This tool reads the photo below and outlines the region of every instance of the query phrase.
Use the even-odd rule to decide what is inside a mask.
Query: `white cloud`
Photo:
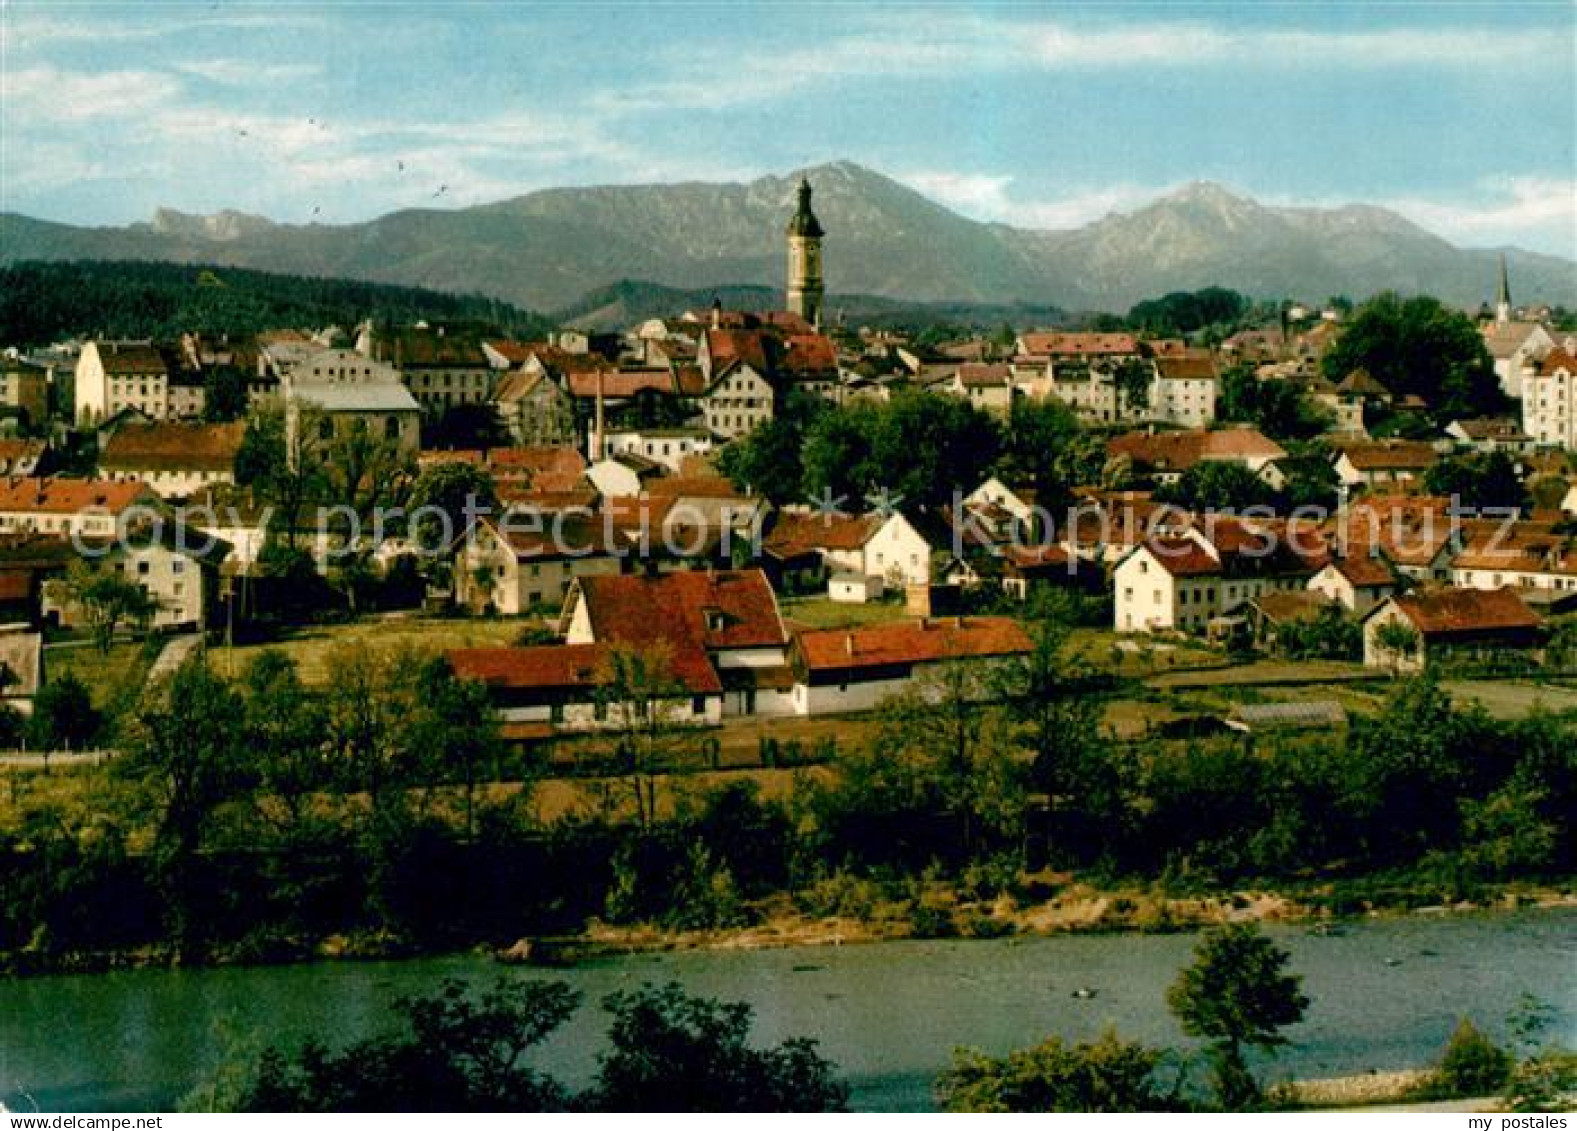
[[[974,174],[940,171],[918,171],[896,174],[896,178],[940,203],[973,219],[1000,222],[1031,229],[1062,229],[1078,227],[1111,213],[1144,205],[1169,191],[1169,186],[1145,186],[1126,182],[1077,188],[1052,199],[1023,200],[1010,191],[1015,179],[1008,175]]]
[[[0,72],[0,89],[5,105],[5,120],[8,130],[44,122],[78,122],[89,119],[137,117],[168,103],[179,94],[179,82],[168,74],[151,70],[128,70],[81,73],[62,70],[46,64],[13,71]]]
[[[216,58],[183,62],[176,65],[178,71],[224,86],[265,86],[287,82],[296,82],[322,74],[324,68],[315,64],[262,64],[242,59],[228,59]]]
[[[1519,243],[1551,248],[1561,254],[1577,259],[1577,179],[1539,176],[1507,176],[1484,181],[1475,200],[1441,200],[1415,196],[1398,197],[1378,203],[1453,241],[1471,246],[1506,243]]]
[[[900,25],[883,16],[857,19],[849,30],[828,34],[812,48],[710,51],[704,39],[688,41],[684,51],[651,61],[661,77],[627,88],[593,93],[589,103],[600,112],[619,113],[646,109],[721,108],[770,100],[848,80],[959,75],[1016,70],[1101,70],[1221,67],[1367,69],[1410,66],[1486,68],[1541,60],[1560,62],[1547,34],[1501,28],[1467,29],[1405,27],[1363,32],[1245,29],[1198,21],[1142,22],[1125,25],[1087,26],[1063,21],[934,11]]]

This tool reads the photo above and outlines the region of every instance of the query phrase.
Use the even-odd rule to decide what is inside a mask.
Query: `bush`
[[[1498,1093],[1510,1083],[1515,1062],[1511,1054],[1498,1046],[1466,1017],[1460,1019],[1450,1038],[1439,1062],[1420,1086],[1419,1095],[1433,1099],[1476,1097]]]

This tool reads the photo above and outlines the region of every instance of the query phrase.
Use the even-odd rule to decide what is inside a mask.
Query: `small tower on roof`
[[[812,188],[803,177],[798,190],[797,208],[786,229],[788,262],[787,273],[786,308],[819,328],[824,299],[821,248],[824,231],[811,208]]]
[[[1496,322],[1503,324],[1508,323],[1511,318],[1511,304],[1506,256],[1502,253],[1499,258],[1499,287],[1496,306]]]

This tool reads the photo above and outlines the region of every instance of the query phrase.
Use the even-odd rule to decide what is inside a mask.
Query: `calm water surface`
[[[1164,990],[1189,958],[1194,935],[1165,936],[1104,935],[977,941],[900,942],[860,946],[637,956],[518,976],[557,976],[584,991],[588,1005],[546,1046],[543,1065],[571,1082],[583,1083],[593,1069],[606,1019],[595,1003],[608,992],[650,981],[678,980],[691,992],[752,1003],[758,1041],[813,1035],[851,1081],[859,1108],[914,1110],[931,1105],[931,1081],[958,1044],[998,1053],[1054,1035],[1090,1037],[1111,1023],[1128,1037],[1155,1043],[1185,1043],[1163,1003]],[[172,1104],[220,1054],[215,1029],[224,1022],[274,1043],[293,1043],[316,1033],[337,1044],[385,1027],[394,997],[431,990],[443,977],[490,981],[501,969],[485,959],[467,957],[382,963],[331,963],[279,968],[131,972],[0,981],[0,1098],[15,1110],[135,1110]],[[1337,936],[1317,936],[1298,928],[1271,928],[1270,933],[1289,950],[1313,1005],[1271,1072],[1280,1075],[1334,1075],[1421,1065],[1436,1056],[1457,1017],[1468,1014],[1496,1034],[1521,993],[1533,993],[1556,1009],[1555,1037],[1577,1045],[1577,910],[1498,915],[1426,916],[1353,923]],[[1096,991],[1091,999],[1072,996],[1082,986]]]

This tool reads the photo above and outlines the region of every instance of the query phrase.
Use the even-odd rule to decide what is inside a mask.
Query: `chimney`
[[[596,368],[595,429],[593,441],[593,462],[599,462],[605,458],[604,403],[604,371],[600,365]]]
[[[722,305],[719,297],[714,297],[711,310],[711,328],[716,330],[721,328],[721,321]]]
[[[855,654],[855,649],[854,638],[851,632],[846,632],[845,637],[845,651],[848,658],[852,659]]]

